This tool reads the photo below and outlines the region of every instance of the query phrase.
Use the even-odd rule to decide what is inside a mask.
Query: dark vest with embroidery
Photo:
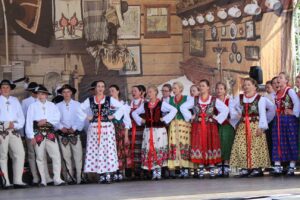
[[[103,104],[101,104],[101,111],[100,109],[101,117],[101,122],[109,122],[108,116],[110,115],[110,97],[108,96],[106,96]],[[97,123],[98,121],[98,117],[99,111],[98,104],[95,103],[94,98],[95,97],[91,97],[89,98],[90,104],[90,108],[93,114],[93,119],[90,121],[93,123]]]
[[[205,111],[204,111],[206,115],[204,120],[207,122],[213,122],[216,120],[212,117],[218,113],[218,112],[215,105],[216,105],[216,99],[215,97],[211,97],[211,101],[210,103],[206,105],[206,107]],[[203,120],[202,118],[202,114],[203,112],[201,108],[201,105],[198,103],[199,97],[195,97],[194,102],[193,112],[195,113],[197,117],[195,117],[194,122],[199,122]]]
[[[146,127],[161,128],[166,126],[165,123],[160,120],[163,116],[161,111],[162,101],[159,101],[155,107],[151,109],[149,107],[149,102],[144,103],[145,117],[145,118],[146,124],[145,122]]]
[[[283,97],[282,98],[278,98],[276,94],[276,96],[275,101],[277,109],[278,110],[280,110],[280,114],[283,115],[284,115],[284,113],[285,109],[289,109],[293,110],[294,106],[293,102],[291,98],[288,93],[291,88],[288,88],[285,93]]]
[[[248,103],[248,114],[250,122],[255,122],[259,121],[259,109],[258,104],[261,97],[261,95],[257,95],[253,102],[252,103]],[[242,107],[242,118],[243,122],[245,120],[246,110],[246,103],[243,102],[243,99],[244,95],[242,94],[240,94],[240,104]]]

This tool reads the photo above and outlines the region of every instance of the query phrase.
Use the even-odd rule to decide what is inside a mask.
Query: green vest
[[[169,104],[175,107],[177,110],[178,111],[176,115],[175,119],[180,120],[184,120],[184,118],[180,110],[181,105],[186,102],[187,98],[188,97],[184,95],[181,101],[177,104],[175,102],[175,97],[171,97],[169,101]]]

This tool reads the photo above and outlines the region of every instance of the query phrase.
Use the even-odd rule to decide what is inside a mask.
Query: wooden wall
[[[87,90],[92,80],[103,79],[109,84],[116,84],[120,85],[122,92],[130,91],[131,86],[137,84],[143,84],[147,85],[154,84],[159,84],[182,75],[181,71],[179,67],[179,62],[183,60],[183,47],[182,34],[181,19],[176,16],[176,8],[175,6],[176,0],[128,0],[129,5],[141,5],[141,38],[138,40],[120,40],[119,43],[124,44],[141,44],[142,59],[143,75],[133,77],[119,76],[117,71],[109,71],[102,65],[100,69],[100,73],[96,76],[95,69],[94,59],[88,55],[85,49],[85,40],[61,41],[52,40],[50,48],[45,48],[38,46],[26,41],[16,34],[11,33],[9,37],[9,42],[10,60],[25,60],[25,74],[30,77],[32,81],[36,81],[42,83],[46,73],[51,72],[56,72],[60,74],[64,70],[72,72],[77,64],[78,68],[80,81],[80,101],[88,95]],[[158,4],[161,3],[171,5],[171,38],[144,39],[144,13],[143,4]],[[0,34],[0,63],[5,64],[4,54],[5,56],[4,45],[4,36]]]
[[[245,37],[245,30],[246,32],[245,23],[247,21],[252,20],[252,16],[245,17],[237,21],[234,21],[238,28],[243,27],[244,32],[242,35],[238,32],[236,39],[231,39],[229,33],[230,27],[229,27],[233,20],[228,20],[224,22],[218,22],[210,25],[206,24],[201,26],[197,25],[194,27],[188,27],[183,29],[184,57],[184,61],[194,57],[190,55],[190,31],[193,29],[205,29],[206,39],[206,55],[203,57],[197,57],[204,66],[208,66],[212,68],[217,68],[216,62],[217,58],[217,54],[213,52],[213,47],[220,45],[228,50],[221,55],[222,68],[224,69],[224,76],[228,76],[239,81],[236,86],[240,87],[240,78],[246,76],[251,66],[261,66],[263,70],[264,82],[269,80],[283,70],[291,63],[290,48],[289,38],[286,38],[286,32],[290,33],[290,27],[284,25],[290,21],[290,15],[285,10],[280,17],[273,12],[265,13],[261,19],[255,22],[257,40],[248,41]],[[246,60],[245,57],[245,46],[260,46],[260,59],[256,61]],[[236,59],[232,64],[229,60],[229,55],[232,51],[231,46],[234,41],[238,45],[238,51],[242,53],[243,58],[241,63],[237,63]],[[222,37],[214,42],[211,37],[211,27],[216,25],[218,32],[218,37]],[[226,37],[221,36],[221,27],[226,26]],[[283,51],[288,51],[284,55]],[[214,73],[218,73],[217,69]],[[216,77],[220,77],[217,74]]]

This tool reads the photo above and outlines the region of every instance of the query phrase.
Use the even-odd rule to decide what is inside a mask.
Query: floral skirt
[[[241,122],[238,126],[235,137],[230,159],[230,165],[235,167],[242,168],[250,168],[248,169],[257,168],[263,168],[270,167],[270,160],[266,136],[264,133],[260,136],[257,136],[256,134],[258,127],[258,122],[250,122],[251,140],[251,144],[247,144],[246,129],[245,122]],[[251,145],[249,155],[248,152],[248,145]],[[250,163],[250,166],[247,164]]]
[[[99,174],[117,171],[119,169],[118,162],[117,150],[116,146],[115,131],[114,125],[110,122],[101,122],[101,126],[100,145],[98,142],[98,128],[97,123],[90,123],[87,134],[87,141],[86,154],[84,170],[85,173],[97,173]]]
[[[230,157],[233,143],[235,134],[235,130],[234,129],[230,124],[225,124],[227,125],[220,125],[219,128],[219,133],[221,144],[221,154],[222,160],[230,160]]]
[[[272,152],[272,160],[275,161],[297,161],[298,159],[298,141],[299,123],[298,119],[294,116],[280,116],[280,133],[278,136],[277,116],[275,116],[272,129],[272,141],[273,145]]]
[[[193,167],[193,165],[190,161],[191,139],[191,124],[182,120],[173,120],[169,128],[169,155],[168,166],[171,170],[177,167],[189,168]]]
[[[202,165],[214,165],[219,163],[222,161],[221,156],[221,150],[220,141],[217,124],[214,122],[210,122],[206,123],[206,133],[201,127],[201,122],[197,123],[195,121],[192,125],[191,149],[191,161],[194,163]]]
[[[117,152],[119,163],[119,170],[122,170],[129,167],[132,164],[131,159],[130,150],[130,146],[128,143],[126,146],[125,141],[125,127],[123,123],[114,123],[114,124],[116,135]]]
[[[168,138],[166,128],[153,128],[153,137],[154,149],[156,153],[156,159],[153,155],[153,153],[151,157],[149,157],[150,142],[149,144],[150,134],[150,128],[145,128],[143,136],[142,149],[142,168],[146,170],[151,170],[162,167],[167,166],[168,154]],[[149,169],[149,161],[151,164],[151,169]]]

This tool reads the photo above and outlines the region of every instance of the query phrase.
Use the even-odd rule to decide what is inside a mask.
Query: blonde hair
[[[184,86],[181,82],[177,81],[173,83],[173,87],[175,85],[177,85],[181,91],[181,93],[184,89]]]
[[[152,89],[156,92],[156,96],[158,94],[158,90],[156,86],[154,85],[150,85],[150,87],[149,85],[147,89],[150,90],[148,89]]]
[[[288,83],[290,80],[290,76],[285,72],[280,72],[279,75],[284,75],[284,76]]]

